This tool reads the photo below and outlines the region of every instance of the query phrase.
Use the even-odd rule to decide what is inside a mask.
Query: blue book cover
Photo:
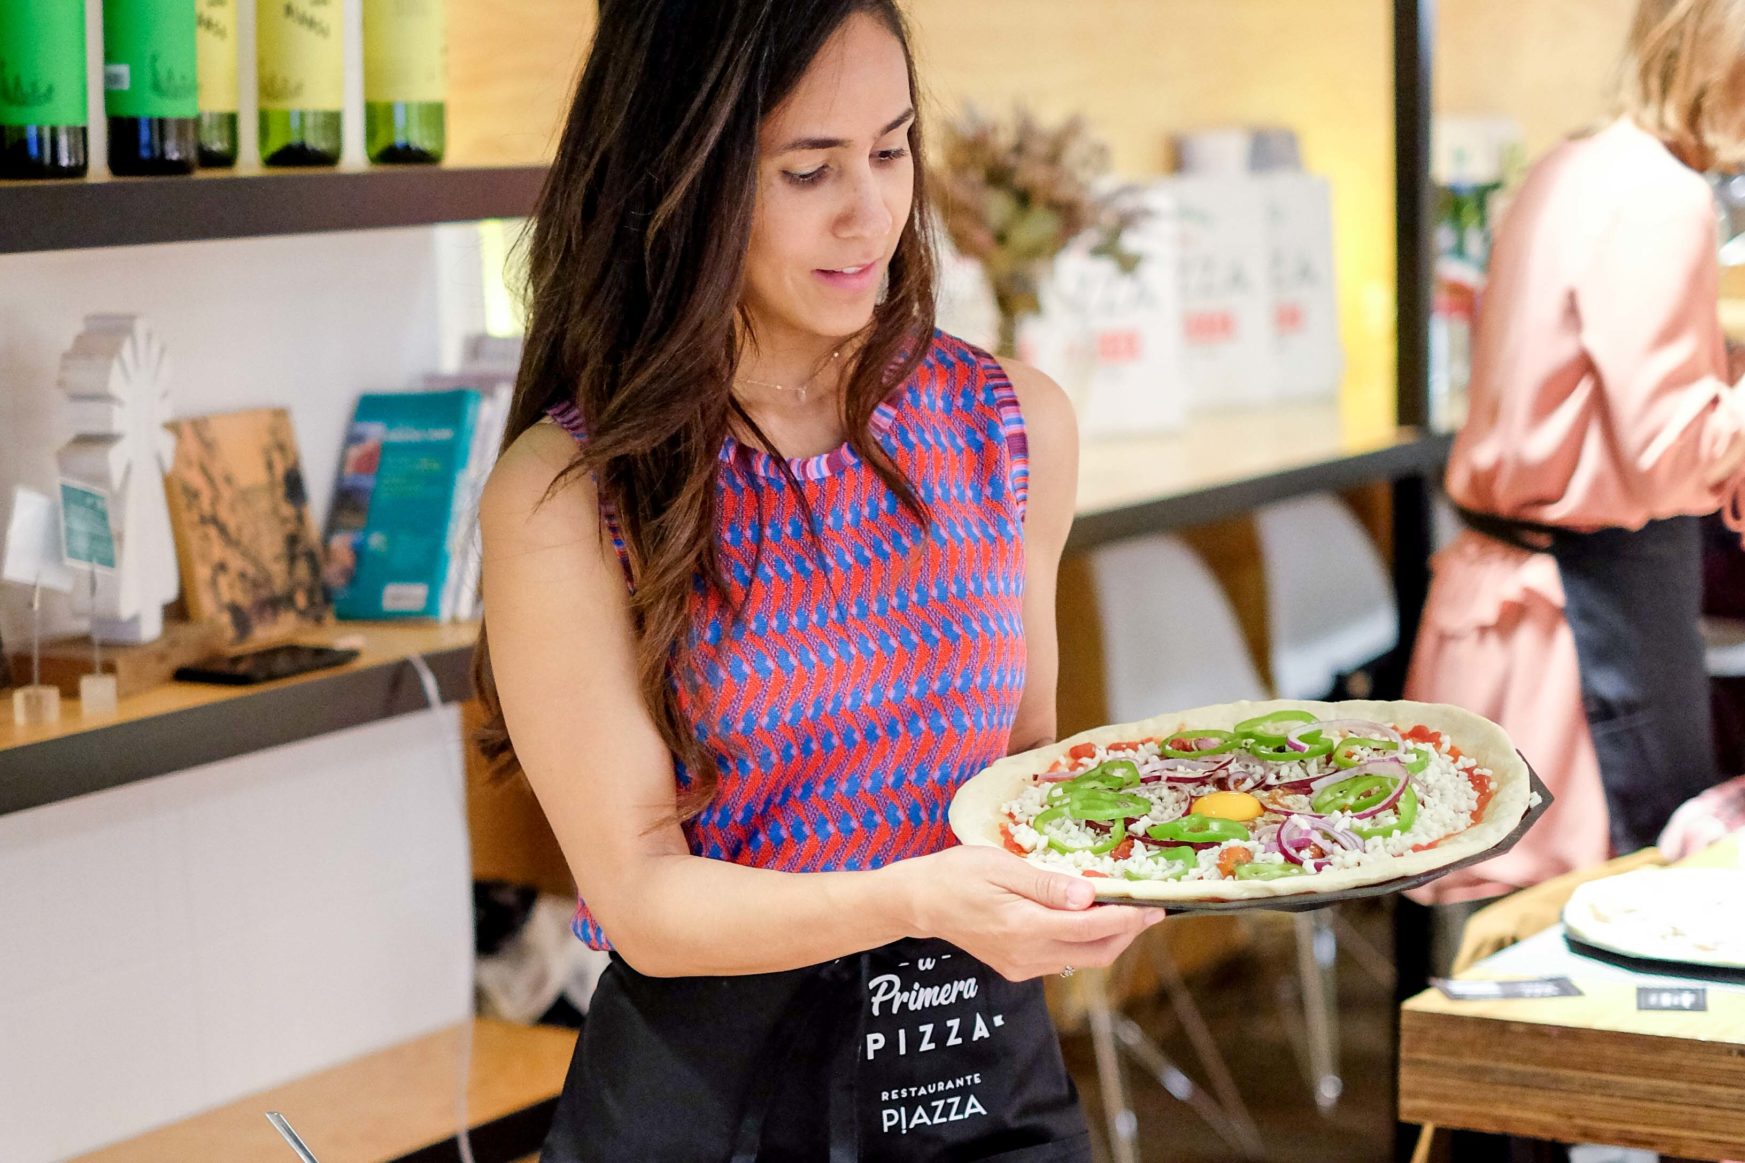
[[[359,399],[343,450],[326,539],[326,577],[338,617],[348,619],[439,618],[452,558],[450,531],[466,474],[481,395],[472,388],[446,391],[366,394]]]

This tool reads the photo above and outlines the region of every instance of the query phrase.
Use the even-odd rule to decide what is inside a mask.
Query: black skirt
[[[736,977],[654,978],[639,974],[615,955],[595,991],[541,1162],[760,1163],[925,1160],[1000,1160],[1006,1163],[1086,1163],[1091,1157],[1088,1132],[1038,982],[1010,983],[965,953],[937,940],[908,940],[804,970]]]

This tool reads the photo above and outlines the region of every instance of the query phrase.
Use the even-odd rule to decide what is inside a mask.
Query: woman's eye
[[[828,166],[822,165],[809,171],[803,172],[783,171],[784,177],[794,185],[804,186],[816,183],[827,171]]]
[[[909,155],[908,147],[895,147],[880,151],[876,155],[881,162],[892,162],[900,160]]]

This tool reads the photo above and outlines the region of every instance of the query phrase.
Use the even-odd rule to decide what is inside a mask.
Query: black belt
[[[1570,537],[1573,531],[1562,527],[1475,511],[1455,503],[1454,507],[1463,524],[1475,532],[1492,539],[1532,553],[1550,552],[1561,541]]]

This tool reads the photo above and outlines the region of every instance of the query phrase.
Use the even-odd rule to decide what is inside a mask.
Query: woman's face
[[[914,177],[908,137],[914,114],[905,58],[899,41],[876,18],[856,13],[828,41],[787,101],[768,117],[761,129],[756,204],[745,272],[744,304],[765,344],[822,337],[835,341],[860,331],[870,322],[886,268],[910,214]]]

